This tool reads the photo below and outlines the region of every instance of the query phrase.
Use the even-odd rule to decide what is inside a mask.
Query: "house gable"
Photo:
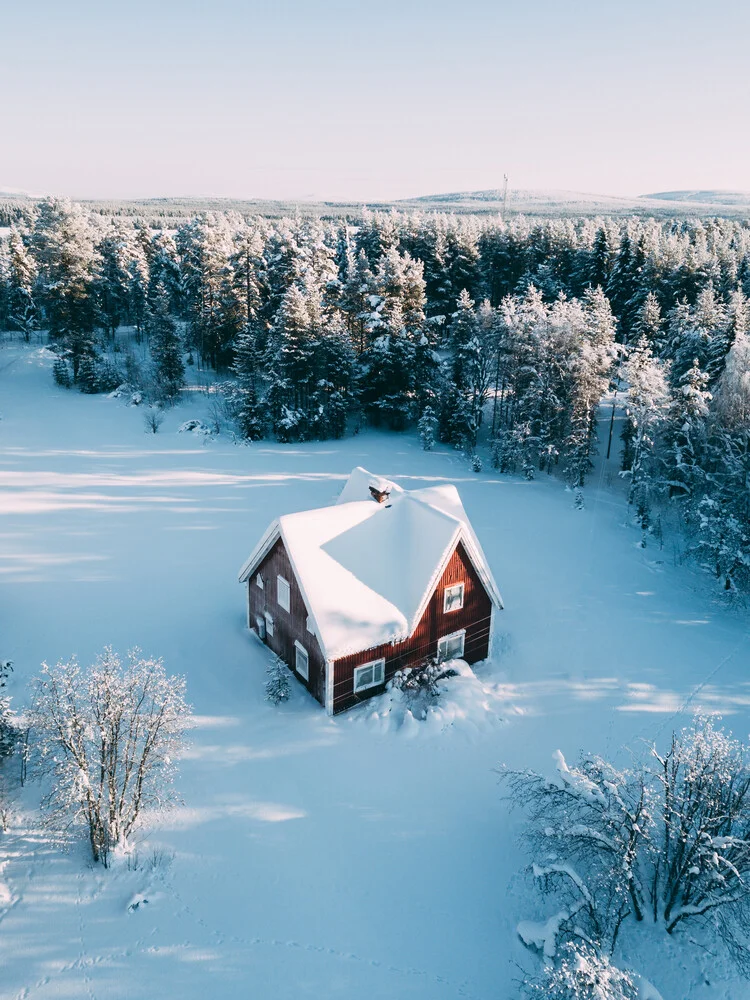
[[[382,691],[384,684],[358,695],[354,691],[354,671],[358,666],[383,658],[385,662],[385,682],[392,678],[397,670],[418,665],[428,657],[436,655],[438,642],[442,637],[464,631],[464,658],[469,664],[485,659],[489,652],[493,612],[493,603],[463,543],[459,539],[447,560],[416,627],[408,638],[401,642],[384,644],[334,660],[332,676],[333,698],[333,713],[341,712]],[[446,588],[460,583],[464,584],[462,608],[446,612],[444,606]]]

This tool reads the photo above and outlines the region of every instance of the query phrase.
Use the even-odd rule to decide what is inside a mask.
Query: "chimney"
[[[382,504],[389,498],[391,489],[387,488],[380,490],[375,485],[370,485],[369,490],[372,497],[377,503]]]

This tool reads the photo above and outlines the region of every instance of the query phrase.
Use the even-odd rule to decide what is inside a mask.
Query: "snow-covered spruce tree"
[[[17,732],[15,721],[10,705],[10,699],[0,695],[0,767],[5,758],[12,752],[15,744]],[[6,686],[9,675],[12,670],[12,662],[7,660],[0,660],[0,691]]]
[[[669,403],[667,379],[668,370],[662,362],[654,358],[648,341],[643,336],[631,350],[623,367],[623,374],[628,386],[626,409],[627,420],[623,432],[624,445],[623,462],[623,474],[630,479],[630,502],[634,504],[643,529],[647,528],[652,495],[657,477],[657,441],[666,420]]]
[[[573,354],[570,363],[570,401],[568,421],[568,432],[563,443],[565,455],[565,476],[572,488],[583,488],[585,479],[592,466],[591,455],[594,448],[596,420],[599,404],[607,388],[614,359],[615,322],[608,302],[601,289],[587,289],[580,311],[572,302],[567,311],[575,329]]]
[[[99,392],[99,384],[97,364],[95,356],[90,353],[82,355],[79,360],[77,382],[80,392],[88,394],[94,394]]]
[[[555,912],[544,921],[519,924],[519,936],[530,947],[553,959],[559,946],[568,941],[595,941],[604,955],[612,956],[623,921],[658,923],[669,935],[694,925],[702,925],[706,934],[715,935],[743,970],[750,972],[750,950],[744,932],[750,913],[750,748],[717,727],[712,719],[696,718],[692,726],[674,734],[665,752],[654,745],[630,769],[620,769],[600,757],[584,754],[572,768],[557,750],[557,780],[531,772],[501,772],[513,802],[524,807],[529,819],[527,842],[534,861],[530,873],[544,896],[555,899]]]
[[[438,420],[432,407],[428,405],[424,410],[418,422],[418,429],[423,449],[429,451],[433,449],[436,443]]]
[[[62,355],[58,354],[55,359],[52,370],[55,383],[60,386],[66,388],[71,388],[72,384],[72,372],[69,364],[66,358]]]
[[[32,245],[39,272],[36,285],[51,339],[59,342],[70,351],[74,379],[78,381],[79,365],[84,357],[90,357],[94,352],[95,329],[97,320],[97,305],[95,292],[97,271],[101,259],[95,244],[95,232],[88,216],[80,207],[66,200],[49,198],[40,203],[32,236]]]
[[[730,504],[724,503],[712,496],[704,496],[697,505],[694,517],[697,530],[697,540],[694,547],[700,561],[719,581],[725,592],[736,591],[738,578],[744,585],[750,582],[750,530],[746,527],[748,518],[741,519]]]
[[[675,389],[669,411],[666,432],[667,446],[665,455],[666,473],[671,497],[692,498],[702,485],[705,474],[703,458],[707,433],[707,422],[711,394],[707,389],[708,375],[700,369],[697,357],[684,374],[680,383]]]
[[[225,368],[231,361],[232,345],[236,336],[246,323],[246,306],[241,289],[237,287],[232,262],[235,247],[233,237],[240,220],[226,215],[206,214],[189,221],[179,228],[176,238],[180,261],[190,344],[198,352],[203,363],[217,369]]]
[[[263,438],[265,423],[265,407],[259,393],[259,387],[261,376],[261,357],[257,346],[258,336],[255,326],[248,326],[237,338],[234,349],[234,361],[232,367],[235,377],[234,389],[230,398],[235,421],[241,437],[249,441],[256,441]]]
[[[10,698],[4,696],[2,690],[6,685],[9,674],[12,670],[12,662],[7,660],[0,660],[0,832],[4,832],[7,828],[11,811],[12,789],[18,779],[9,770],[10,759],[18,745],[20,732],[17,718],[12,711]]]
[[[81,825],[86,828],[93,860],[108,866],[114,848],[126,845],[145,810],[163,810],[175,801],[174,780],[185,732],[190,722],[190,709],[185,700],[185,680],[180,677],[167,675],[161,659],[144,658],[138,649],[130,651],[124,664],[111,648],[106,648],[93,665],[84,671],[74,659],[44,668],[34,683],[29,717],[33,771],[46,783],[43,806],[49,825],[56,830],[70,831]]]
[[[180,388],[184,385],[185,373],[182,357],[182,341],[178,331],[176,322],[170,314],[168,293],[164,284],[160,282],[156,289],[150,306],[147,320],[157,397],[172,402],[179,394]]]
[[[521,988],[521,995],[528,1000],[605,1000],[637,1000],[640,994],[637,986],[630,974],[614,966],[607,957],[585,942],[575,944],[568,942],[561,948],[557,963],[545,966],[538,976],[525,979]]]
[[[452,356],[452,381],[464,398],[464,406],[469,413],[472,426],[478,429],[481,424],[483,406],[490,384],[490,353],[482,335],[483,331],[474,308],[474,303],[464,288],[456,301],[456,311],[452,314],[449,332],[449,340]]]
[[[24,237],[17,227],[12,226],[8,237],[7,256],[8,313],[11,328],[19,330],[28,343],[32,331],[38,327],[38,312],[34,297],[34,286],[37,274],[37,266]]]
[[[265,686],[265,699],[275,706],[288,700],[291,692],[290,675],[289,669],[280,656],[275,655],[270,662],[266,671],[267,678]]]
[[[316,343],[314,324],[320,305],[320,288],[309,280],[291,284],[282,299],[271,334],[267,378],[268,384],[267,397],[274,430],[280,441],[286,442],[310,439],[313,435],[310,426],[311,397],[314,391],[313,357]]]

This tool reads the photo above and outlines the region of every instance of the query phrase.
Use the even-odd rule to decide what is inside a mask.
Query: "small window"
[[[306,631],[311,634],[314,634],[314,627],[313,629],[311,618],[308,616],[306,619]]]
[[[354,692],[357,693],[383,684],[385,679],[385,659],[380,659],[354,669]]]
[[[299,642],[295,640],[295,669],[305,680],[309,680],[309,659],[307,651]]]
[[[464,582],[446,587],[444,593],[444,613],[448,613],[462,608],[464,601]]]
[[[262,577],[260,573],[259,572],[256,576],[255,581],[256,585],[262,590],[264,589],[264,582]]]
[[[290,586],[288,581],[279,575],[277,578],[277,599],[278,603],[284,610],[289,611],[290,609]]]
[[[264,617],[266,625],[266,633],[267,637],[273,637],[274,633],[274,621],[272,616],[268,612],[264,612]]]
[[[438,640],[438,662],[463,657],[464,653],[465,637],[465,629],[451,635],[443,637]]]

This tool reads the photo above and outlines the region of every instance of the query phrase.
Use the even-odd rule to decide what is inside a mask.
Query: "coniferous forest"
[[[442,442],[473,454],[479,443],[497,470],[532,477],[555,471],[583,498],[603,396],[626,409],[622,440],[613,442],[645,545],[658,542],[663,511],[673,512],[689,540],[689,551],[726,592],[748,590],[750,579],[750,224],[735,220],[562,219],[558,220],[369,212],[344,220],[246,218],[236,213],[202,214],[166,231],[127,218],[104,219],[69,201],[47,199],[15,221],[0,245],[0,327],[26,339],[43,338],[57,355],[53,371],[58,384],[87,393],[109,392],[124,385],[160,407],[177,400],[190,364],[214,374],[213,389],[240,439],[291,442],[343,437],[365,424],[395,431],[416,428],[426,449]],[[117,338],[124,326],[147,351],[146,363]]]

